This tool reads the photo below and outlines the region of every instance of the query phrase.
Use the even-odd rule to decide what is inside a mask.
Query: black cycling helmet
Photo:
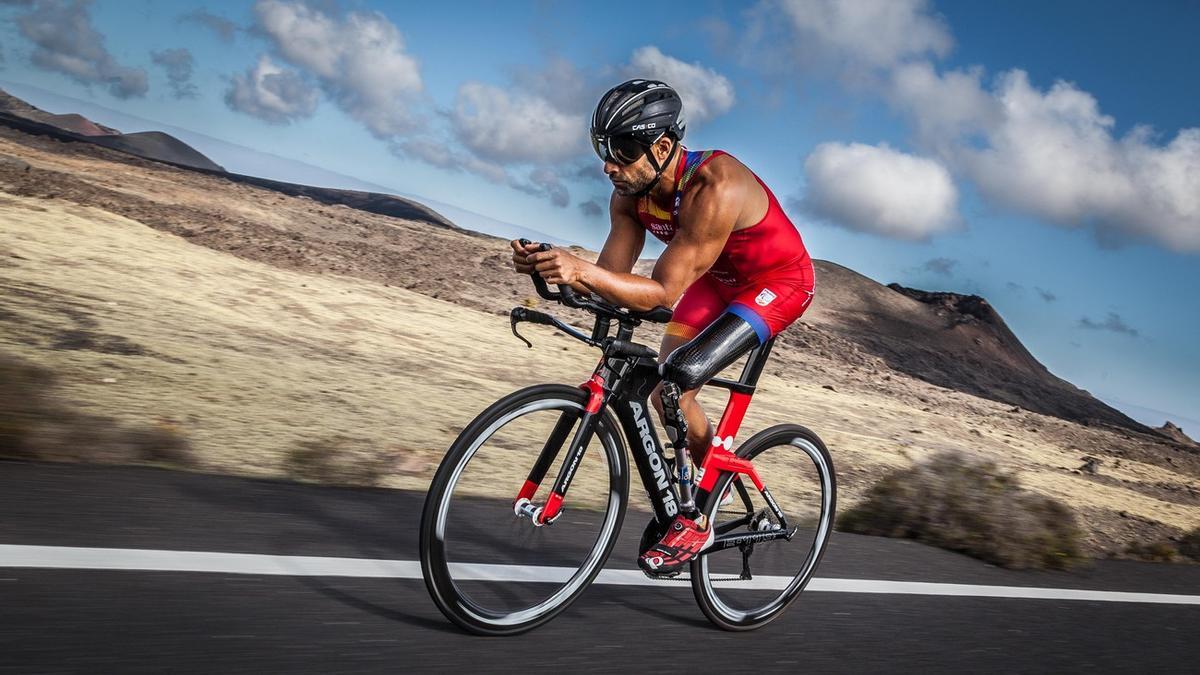
[[[685,133],[686,125],[682,101],[677,92],[667,84],[658,80],[634,79],[618,84],[603,95],[593,114],[590,131],[593,146],[600,159],[623,165],[633,163],[644,154],[656,171],[656,178],[639,195],[648,193],[669,163]],[[674,141],[671,152],[663,166],[658,165],[648,148],[664,134],[669,134]]]

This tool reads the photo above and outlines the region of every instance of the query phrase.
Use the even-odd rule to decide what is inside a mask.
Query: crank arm
[[[705,555],[713,552],[746,545],[781,540],[790,540],[799,529],[794,527],[790,529],[781,529],[764,532],[758,532],[718,536],[710,547],[704,550],[700,555]]]

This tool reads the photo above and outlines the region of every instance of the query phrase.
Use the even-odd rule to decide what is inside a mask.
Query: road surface
[[[573,607],[542,628],[516,638],[486,639],[464,634],[442,619],[416,571],[418,521],[423,495],[401,491],[328,488],[149,469],[0,462],[0,672],[398,672],[411,671],[537,672],[582,670],[606,672],[701,667],[707,672],[782,671],[850,672],[1011,671],[1195,671],[1200,660],[1200,566],[1104,561],[1072,573],[1005,571],[962,556],[905,541],[836,534],[812,585],[781,619],[758,631],[736,635],[715,629],[701,616],[687,584],[634,582],[635,515],[608,564],[607,582],[591,587]]]

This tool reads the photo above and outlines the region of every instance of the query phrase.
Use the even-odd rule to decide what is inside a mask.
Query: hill
[[[78,114],[53,114],[39,109],[0,89],[0,123],[24,133],[52,137],[59,141],[95,144],[139,158],[224,176],[234,181],[255,185],[293,196],[303,196],[327,204],[340,204],[378,214],[423,221],[439,226],[454,228],[454,224],[436,211],[415,201],[388,194],[302,185],[228,172],[196,149],[171,135],[157,131],[126,133],[98,124]]]
[[[90,135],[86,137],[92,143],[140,157],[172,164],[213,171],[224,171],[221,167],[190,146],[168,134],[152,131],[109,135]]]
[[[823,290],[834,295],[811,320],[835,328],[871,354],[881,357],[890,367],[934,384],[1085,424],[1103,423],[1147,432],[1148,428],[1051,373],[1024,346],[989,302],[980,296],[918,290],[891,283],[884,288],[849,269],[830,263],[823,268]]]

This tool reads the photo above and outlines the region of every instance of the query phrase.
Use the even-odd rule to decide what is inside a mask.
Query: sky
[[[761,176],[785,205],[812,253],[886,283],[983,295],[1049,370],[1146,423],[1200,428],[1200,256],[1200,41],[1200,3],[1089,1],[762,0],[755,2],[691,2],[654,14],[641,3],[390,3],[367,0],[150,1],[0,0],[0,85],[55,113],[72,100],[90,103],[90,117],[128,131],[172,127],[227,168],[298,181],[296,161],[446,206],[503,235],[521,228],[597,249],[607,233],[607,184],[587,143],[587,117],[604,90],[629,76],[662,79],[679,89],[688,112],[687,146],[730,151]],[[238,145],[282,159],[273,165],[230,150]]]

